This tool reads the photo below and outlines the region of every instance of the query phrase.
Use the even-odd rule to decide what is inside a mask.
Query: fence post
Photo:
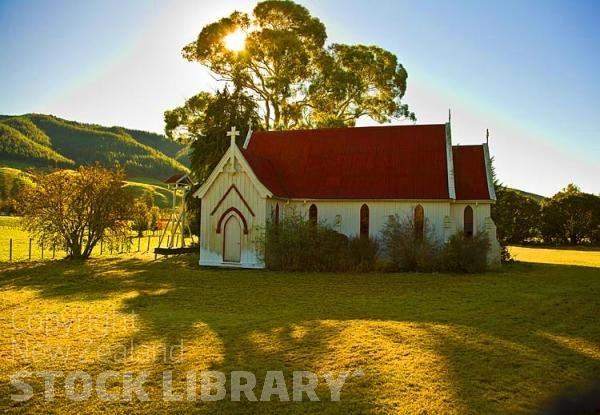
[[[29,238],[28,255],[28,260],[31,261],[32,253],[32,240],[33,239]]]
[[[101,238],[100,243],[100,255],[102,255],[103,251],[103,241]]]
[[[55,247],[56,249],[55,243],[53,243],[52,252],[52,259],[55,259]]]
[[[150,247],[151,237],[149,234],[148,236],[147,248],[146,252],[149,252],[150,251]]]
[[[13,257],[12,253],[13,249],[13,240],[14,239],[10,238],[9,243],[9,262],[12,262]]]
[[[44,246],[45,245],[41,244],[41,258],[43,261],[44,257]]]
[[[141,237],[138,237],[138,242],[137,251],[139,254],[140,250]]]

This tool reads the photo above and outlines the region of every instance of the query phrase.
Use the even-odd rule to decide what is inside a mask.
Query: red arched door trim
[[[247,222],[244,216],[238,209],[234,207],[231,207],[225,211],[221,216],[218,222],[217,226],[216,233],[221,233],[223,222],[226,218],[230,212],[235,212],[241,221],[243,225],[243,233],[247,235],[248,233],[248,227]]]

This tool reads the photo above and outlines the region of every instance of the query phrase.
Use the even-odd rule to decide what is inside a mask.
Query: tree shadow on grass
[[[20,288],[34,290],[43,298],[50,298],[55,297],[67,300],[75,298],[93,300],[110,297],[116,294],[141,289],[152,289],[158,286],[170,286],[169,276],[176,271],[180,264],[176,262],[168,265],[160,262],[152,263],[146,259],[138,258],[102,258],[83,261],[69,260],[46,261],[29,263],[0,264],[0,289]],[[147,272],[150,268],[154,272]]]
[[[383,413],[396,412],[418,413],[426,407],[430,413],[505,413],[534,411],[547,397],[559,391],[564,385],[581,381],[600,372],[600,357],[596,355],[600,341],[600,327],[594,322],[600,308],[600,285],[595,268],[544,265],[517,265],[498,273],[468,276],[411,274],[288,274],[259,271],[197,269],[193,256],[152,262],[137,259],[76,266],[69,264],[34,268],[35,275],[26,268],[11,269],[0,278],[1,288],[31,288],[43,299],[79,299],[100,300],[132,292],[118,301],[121,313],[135,312],[139,316],[140,331],[116,341],[120,343],[177,345],[183,339],[185,352],[183,363],[156,362],[147,366],[159,376],[163,370],[173,370],[182,392],[186,370],[219,370],[227,375],[236,370],[252,371],[258,380],[255,392],[258,399],[267,370],[283,370],[291,398],[292,371],[309,370],[319,374],[318,394],[322,402],[279,402],[275,395],[269,403],[231,402],[230,393],[220,402],[167,402],[158,407],[166,410],[212,413],[239,412],[249,413],[282,412],[298,413],[327,412]],[[341,402],[329,402],[329,391],[320,372],[352,371],[361,368],[365,376],[349,378],[341,393]],[[127,407],[157,412],[157,406],[135,403]],[[123,403],[111,405],[111,410],[123,407]],[[159,381],[153,391],[160,393]]]

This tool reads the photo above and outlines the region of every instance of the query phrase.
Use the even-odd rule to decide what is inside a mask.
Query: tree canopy
[[[414,114],[401,102],[406,90],[407,73],[394,54],[375,46],[334,44],[326,46],[326,28],[318,18],[312,16],[306,8],[290,1],[264,1],[255,7],[252,15],[236,12],[204,27],[195,41],[184,47],[183,55],[187,60],[199,62],[215,74],[217,78],[238,89],[259,104],[263,127],[269,129],[311,128],[325,126],[352,126],[360,116],[366,115],[380,122],[403,117],[414,119]],[[226,36],[241,30],[246,35],[245,46],[241,51],[231,50],[227,47]]]
[[[42,244],[52,244],[64,248],[70,258],[84,259],[89,257],[97,243],[102,240],[109,243],[127,236],[129,232],[129,220],[132,215],[131,210],[133,199],[123,186],[124,175],[123,171],[113,172],[99,166],[81,167],[76,171],[63,170],[39,176],[36,185],[25,189],[22,193],[21,200],[24,227]]]
[[[497,202],[491,206],[491,215],[497,227],[497,235],[500,242],[504,244],[522,244],[527,242],[538,236],[540,224],[540,206],[537,201],[518,192],[512,189],[497,185],[496,190]]]
[[[255,129],[283,130],[290,129],[353,126],[360,117],[367,116],[380,123],[402,118],[416,120],[415,116],[402,101],[406,90],[407,72],[394,54],[377,46],[334,44],[326,45],[327,35],[325,25],[304,7],[290,1],[265,1],[258,4],[251,14],[237,12],[205,26],[194,41],[183,48],[183,55],[187,60],[200,63],[222,84],[215,92],[201,92],[186,101],[182,106],[165,112],[165,133],[172,139],[192,139],[192,169],[202,181],[212,169],[225,150],[227,142],[222,140],[223,133],[233,125],[245,132],[250,121]],[[233,34],[244,40],[244,47],[237,51],[229,47],[227,38]]]
[[[584,242],[600,242],[600,197],[595,195],[582,192],[575,184],[570,184],[549,199],[542,201],[542,222],[541,231],[545,241],[560,244],[568,243],[574,245]]]
[[[498,228],[498,239],[505,244],[519,244],[537,242],[560,245],[598,244],[600,240],[600,196],[582,192],[575,184],[570,184],[550,198],[542,199],[541,203],[521,192],[501,186],[496,187],[497,201],[492,207],[492,217]]]
[[[165,113],[166,130],[170,132],[172,137],[178,133],[177,129],[185,126],[185,135],[192,135],[195,139],[190,141],[191,153],[191,169],[200,183],[205,180],[219,161],[229,145],[229,140],[226,133],[234,124],[241,133],[236,139],[241,145],[251,124],[260,128],[260,120],[256,105],[249,97],[238,90],[232,93],[226,88],[222,91],[218,91],[214,94],[202,92],[187,100],[184,106]]]

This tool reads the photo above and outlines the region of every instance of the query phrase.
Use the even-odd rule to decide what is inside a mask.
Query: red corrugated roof
[[[456,198],[458,200],[486,200],[490,199],[488,187],[486,166],[483,145],[469,145],[465,146],[453,146],[453,156]]]
[[[260,181],[276,196],[291,198],[322,199],[449,199],[446,154],[446,126],[442,125],[418,125],[285,131],[253,132],[248,148],[242,151]]]

